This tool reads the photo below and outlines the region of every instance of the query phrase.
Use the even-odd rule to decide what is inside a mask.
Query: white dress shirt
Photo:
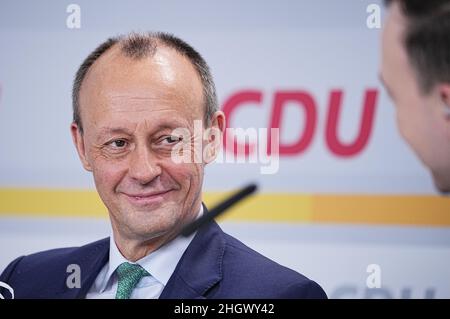
[[[118,278],[116,272],[117,267],[124,262],[128,262],[138,264],[144,268],[150,275],[142,278],[138,283],[132,292],[130,299],[158,299],[174,271],[183,254],[189,245],[195,235],[195,233],[188,237],[179,236],[148,255],[135,262],[128,261],[120,252],[115,243],[113,235],[111,235],[110,243],[109,260],[99,273],[92,286],[86,296],[86,299],[114,299],[115,297],[118,285]],[[202,205],[197,218],[204,214]]]

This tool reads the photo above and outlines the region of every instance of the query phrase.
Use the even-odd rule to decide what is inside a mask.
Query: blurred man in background
[[[435,184],[441,192],[450,192],[450,0],[387,0],[388,15],[386,19],[382,37],[382,56],[380,77],[396,107],[397,121],[401,134],[432,173]]]

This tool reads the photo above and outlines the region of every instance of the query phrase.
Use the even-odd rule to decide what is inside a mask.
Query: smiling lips
[[[153,204],[162,202],[165,198],[172,190],[170,189],[171,190],[157,191],[145,193],[141,193],[131,194],[123,193],[132,204],[143,205]]]

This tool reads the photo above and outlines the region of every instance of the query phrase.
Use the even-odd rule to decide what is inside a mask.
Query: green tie
[[[118,287],[115,299],[129,299],[133,290],[139,281],[144,277],[151,275],[143,268],[137,264],[132,264],[127,262],[123,262],[117,269],[118,281]]]

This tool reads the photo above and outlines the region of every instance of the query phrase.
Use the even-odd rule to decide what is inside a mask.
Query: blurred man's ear
[[[211,120],[211,125],[206,129],[206,133],[205,140],[206,146],[203,152],[203,158],[205,165],[215,160],[222,147],[223,137],[225,130],[226,121],[224,113],[221,111],[216,111],[213,116]]]
[[[87,159],[85,149],[83,134],[81,133],[77,124],[72,122],[71,127],[71,131],[72,137],[80,159],[84,168],[88,171],[92,171],[92,168]]]
[[[439,91],[442,107],[442,111],[445,128],[447,139],[450,143],[450,83],[444,83],[439,86]]]
[[[450,83],[445,83],[447,84],[441,84],[439,89],[440,91],[440,93],[441,99],[444,104],[445,110],[444,108],[444,113],[449,121],[450,121]]]

